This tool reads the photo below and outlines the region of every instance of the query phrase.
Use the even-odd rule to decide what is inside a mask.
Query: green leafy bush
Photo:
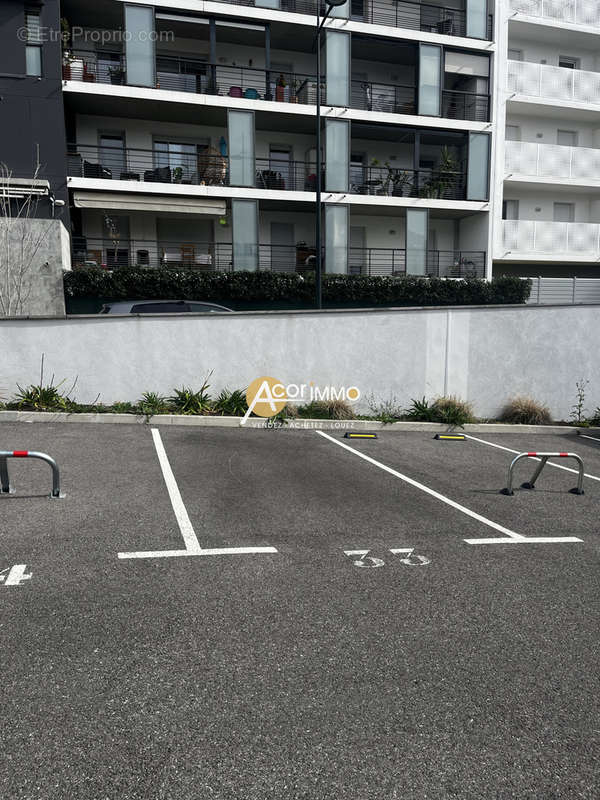
[[[246,390],[239,389],[231,391],[227,389],[223,389],[214,402],[213,407],[214,412],[221,415],[232,416],[244,416],[248,409],[246,398]]]
[[[128,402],[114,402],[108,410],[114,413],[136,413],[136,407],[132,403]]]
[[[404,415],[404,419],[418,421],[443,423],[449,425],[460,426],[473,421],[473,412],[470,404],[453,396],[435,398],[431,403],[424,397],[420,400],[413,399],[409,408]]]
[[[200,390],[196,391],[184,386],[179,389],[174,389],[174,395],[169,398],[171,409],[174,413],[181,414],[193,414],[198,415],[210,413],[212,409],[212,405],[210,397],[208,393],[209,385],[207,376]]]
[[[154,392],[145,392],[140,399],[137,405],[140,412],[148,416],[167,413],[170,411],[166,398]]]
[[[74,387],[67,393],[61,392],[60,388],[64,383],[64,381],[55,386],[53,380],[48,384],[31,385],[25,388],[17,385],[18,391],[15,397],[5,406],[9,409],[39,411],[52,411],[67,412],[75,409],[76,405],[72,399],[68,396]]]
[[[424,396],[421,400],[415,399],[411,399],[411,406],[407,409],[403,415],[403,418],[407,420],[429,422],[434,422],[439,421],[437,418],[436,411],[432,405],[431,406]]]
[[[507,423],[541,425],[551,424],[552,420],[548,407],[527,396],[516,396],[508,400],[500,415],[500,420]]]
[[[99,298],[103,300],[179,298],[220,303],[234,307],[260,306],[282,304],[306,307],[314,303],[315,287],[314,276],[263,271],[202,272],[180,269],[121,268],[113,271],[98,269],[81,269],[64,273],[65,299]],[[415,276],[372,276],[331,274],[323,277],[323,303],[329,306],[412,306],[510,304],[522,304],[528,299],[532,281],[510,276],[495,277],[490,282],[476,278],[453,280]]]

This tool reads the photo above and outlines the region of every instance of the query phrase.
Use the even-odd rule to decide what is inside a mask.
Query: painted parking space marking
[[[579,437],[587,439],[600,443],[600,437],[596,437],[580,433],[577,433]]]
[[[508,452],[515,454],[519,454],[521,451],[481,439],[465,433],[467,439],[499,449]],[[577,474],[579,470],[567,467],[561,464],[557,464],[549,461],[547,465],[553,467]],[[584,472],[584,477],[597,481],[600,481],[600,477],[585,473]],[[538,458],[532,458],[532,460],[541,460]],[[589,439],[594,437],[585,437]]]
[[[0,582],[4,587],[13,586],[18,586],[23,582],[32,578],[32,573],[26,573],[27,565],[25,564],[18,564],[0,571]]]
[[[411,566],[423,566],[431,563],[431,560],[422,555],[414,554],[414,548],[396,548],[394,549],[390,549],[390,552],[397,555],[403,554],[403,558],[399,559],[401,563]]]
[[[276,548],[272,547],[205,548],[201,547],[189,517],[167,455],[158,429],[151,429],[151,433],[173,510],[185,545],[185,549],[179,550],[170,550],[127,552],[118,553],[118,559],[164,558],[220,555],[236,555],[266,553],[277,553]]]
[[[350,550],[344,551],[345,555],[352,557],[358,556],[359,558],[353,561],[354,566],[361,568],[376,568],[385,566],[383,559],[367,555],[370,551],[368,548],[363,550]]]
[[[380,462],[322,431],[318,429],[317,434],[355,455],[412,486],[428,494],[443,503],[487,526],[504,534],[508,538],[480,539],[463,539],[466,543],[474,545],[487,544],[502,544],[511,542],[520,543],[550,543],[583,542],[578,537],[527,537],[511,530],[479,514],[417,481]]]
[[[344,550],[345,556],[354,557],[360,557],[353,562],[354,566],[362,568],[376,568],[385,566],[385,561],[381,558],[368,555],[371,551],[370,549],[362,549],[358,550]],[[414,554],[414,548],[390,548],[389,552],[395,555],[403,555],[403,558],[397,559],[402,563],[411,566],[423,566],[431,563],[431,560],[424,556],[420,555]]]

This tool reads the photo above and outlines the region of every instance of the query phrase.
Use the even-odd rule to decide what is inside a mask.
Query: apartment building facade
[[[580,0],[506,0],[506,24],[498,29],[499,86],[496,95],[496,124],[506,135],[498,137],[496,173],[505,177],[495,185],[494,208],[494,271],[523,275],[598,277],[600,256],[600,63],[598,52],[600,29],[600,5]]]
[[[444,0],[445,5],[375,0],[349,3],[335,10],[322,35],[322,75],[317,81],[314,47],[316,8],[313,0],[266,0],[250,4],[196,0],[170,0],[137,2],[62,0],[61,13],[70,31],[62,71],[67,139],[65,147],[71,214],[73,266],[189,266],[199,269],[267,269],[302,272],[313,268],[316,253],[315,220],[316,181],[320,180],[322,195],[323,253],[326,272],[360,274],[491,275],[490,166],[495,144],[492,127],[493,16],[483,0]],[[322,101],[322,175],[316,176],[316,92]]]

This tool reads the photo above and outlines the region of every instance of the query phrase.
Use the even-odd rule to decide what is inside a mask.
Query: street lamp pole
[[[315,242],[316,246],[315,261],[316,309],[322,309],[322,227],[321,222],[322,212],[321,189],[322,176],[321,129],[321,33],[324,25],[334,7],[344,5],[348,0],[326,0],[326,11],[322,20],[320,14],[320,6],[321,0],[316,0],[316,12],[317,30],[313,46],[316,46],[316,70],[317,74],[316,103],[316,183],[315,188],[316,192],[315,215]]]

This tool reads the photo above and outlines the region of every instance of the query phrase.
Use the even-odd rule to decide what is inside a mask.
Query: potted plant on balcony
[[[406,189],[411,183],[410,175],[408,171],[391,166],[387,160],[384,165],[388,172],[387,176],[383,181],[383,190],[384,194],[400,197],[404,195]],[[408,193],[411,191],[409,187]]]
[[[276,87],[276,102],[285,102],[285,87],[288,85],[282,72],[277,80]]]
[[[290,103],[298,104],[298,98],[297,94],[299,86],[299,81],[296,79],[294,79],[291,85],[291,90]]]
[[[448,148],[444,146],[440,152],[440,159],[439,163],[429,178],[425,183],[419,193],[420,197],[444,199],[447,192],[457,184],[459,176],[458,170],[459,165],[456,159],[451,153]]]
[[[177,183],[178,184],[182,183],[183,177],[183,167],[179,166],[173,169],[173,183]]]

